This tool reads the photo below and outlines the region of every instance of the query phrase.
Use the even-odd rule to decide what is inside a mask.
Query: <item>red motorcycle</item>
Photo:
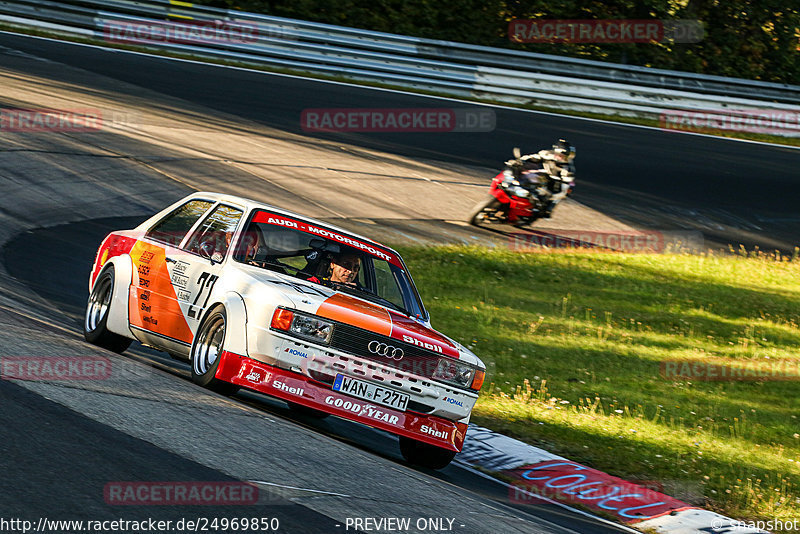
[[[469,224],[478,225],[483,223],[510,224],[517,227],[528,225],[540,218],[549,218],[557,204],[572,193],[575,185],[575,171],[572,162],[575,156],[575,149],[564,140],[559,140],[551,150],[543,150],[537,153],[522,156],[518,148],[514,148],[514,159],[507,161],[505,170],[493,178],[488,196],[473,207],[468,220]]]

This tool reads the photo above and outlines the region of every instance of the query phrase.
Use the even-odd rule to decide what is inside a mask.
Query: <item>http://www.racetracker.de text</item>
[[[138,520],[123,519],[105,520],[56,520],[43,517],[33,520],[17,518],[0,518],[0,532],[10,532],[26,534],[30,532],[85,532],[89,533],[110,532],[226,532],[230,531],[249,532],[279,532],[281,522],[275,517],[249,517],[243,516],[230,518],[224,517],[199,517],[164,520],[149,518]]]

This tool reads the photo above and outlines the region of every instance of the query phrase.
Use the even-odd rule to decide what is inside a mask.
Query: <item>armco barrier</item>
[[[235,42],[152,42],[145,46],[194,56],[237,61],[243,63],[346,76],[354,79],[377,80],[395,85],[419,88],[460,97],[468,96],[504,102],[659,119],[672,110],[723,115],[744,110],[800,116],[800,87],[789,85],[661,70],[404,36],[169,1],[18,0],[0,2],[0,20],[10,24],[43,28],[49,31],[101,39],[108,38],[109,25],[158,25],[221,21],[251,25],[258,30],[251,40]],[[789,136],[800,136],[798,125],[780,120],[769,128],[771,133]]]

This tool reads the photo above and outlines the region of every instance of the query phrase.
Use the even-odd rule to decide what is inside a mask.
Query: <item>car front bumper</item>
[[[217,379],[359,423],[445,449],[458,452],[462,449],[468,425],[437,417],[411,412],[403,412],[342,394],[301,374],[285,370],[232,352],[224,351],[215,376]]]

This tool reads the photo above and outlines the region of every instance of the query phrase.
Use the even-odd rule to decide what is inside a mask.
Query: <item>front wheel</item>
[[[224,395],[230,395],[238,391],[239,387],[229,383],[216,379],[215,375],[221,359],[224,345],[227,320],[225,309],[219,306],[210,312],[203,321],[198,330],[191,348],[191,355],[192,379],[195,383]]]
[[[120,354],[130,346],[132,340],[108,330],[107,323],[112,301],[114,286],[114,266],[110,266],[101,273],[96,281],[88,299],[84,324],[84,338],[88,342]]]
[[[400,436],[399,440],[401,452],[404,458],[410,463],[418,466],[436,470],[445,468],[454,458],[457,452],[430,445],[408,438]]]
[[[494,196],[487,194],[485,198],[477,203],[472,209],[467,220],[470,224],[477,226],[486,219],[487,215],[494,212],[499,208],[501,204]]]

